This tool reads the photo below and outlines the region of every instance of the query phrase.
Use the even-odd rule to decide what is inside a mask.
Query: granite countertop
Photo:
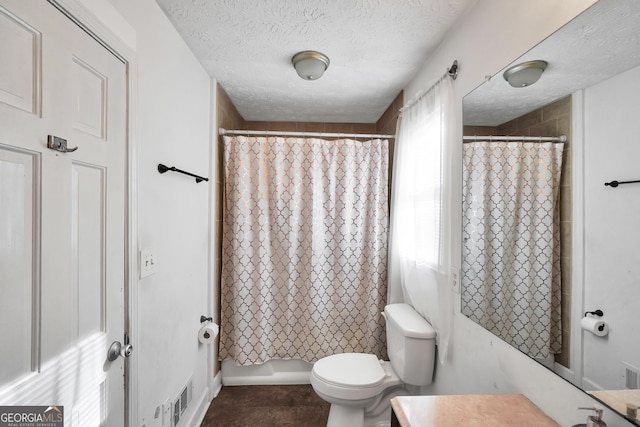
[[[461,426],[472,427],[476,426],[509,427],[516,425],[523,427],[529,426],[533,427],[560,426],[544,413],[522,394],[496,394],[494,395],[454,395],[432,396],[406,396],[392,398],[391,402],[394,413],[401,427],[456,427]]]

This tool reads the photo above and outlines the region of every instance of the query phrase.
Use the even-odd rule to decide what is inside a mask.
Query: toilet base
[[[355,406],[349,407],[335,404],[331,404],[327,423],[327,427],[359,427],[364,425],[364,408]]]
[[[390,406],[386,410],[374,417],[372,417],[365,415],[363,427],[391,427],[391,415],[392,411]]]
[[[405,396],[418,393],[410,393],[406,388],[406,384],[389,388],[380,396],[378,400],[373,402],[365,408],[361,406],[345,406],[331,403],[327,427],[389,427],[391,418],[391,407],[390,402],[391,398],[399,396]]]

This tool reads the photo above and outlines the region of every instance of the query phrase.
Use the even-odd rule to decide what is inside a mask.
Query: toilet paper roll
[[[219,326],[214,323],[207,323],[199,330],[198,337],[199,341],[204,344],[213,343],[215,339],[219,332]]]
[[[598,318],[590,317],[583,317],[581,321],[581,326],[583,330],[590,332],[597,336],[602,337],[607,335],[609,330],[608,324],[602,320]]]

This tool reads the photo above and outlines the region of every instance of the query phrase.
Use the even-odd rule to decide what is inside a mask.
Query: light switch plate
[[[154,252],[152,249],[142,249],[140,252],[140,279],[144,278],[156,272],[156,260]]]
[[[460,268],[453,266],[451,268],[451,285],[455,293],[460,293],[460,277],[461,273]]]

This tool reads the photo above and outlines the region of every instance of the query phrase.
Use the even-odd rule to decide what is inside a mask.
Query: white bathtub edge
[[[310,384],[310,375],[312,364],[299,360],[273,360],[260,365],[244,366],[238,366],[232,361],[228,360],[222,362],[222,385],[227,386],[254,385],[276,385],[299,384]]]

